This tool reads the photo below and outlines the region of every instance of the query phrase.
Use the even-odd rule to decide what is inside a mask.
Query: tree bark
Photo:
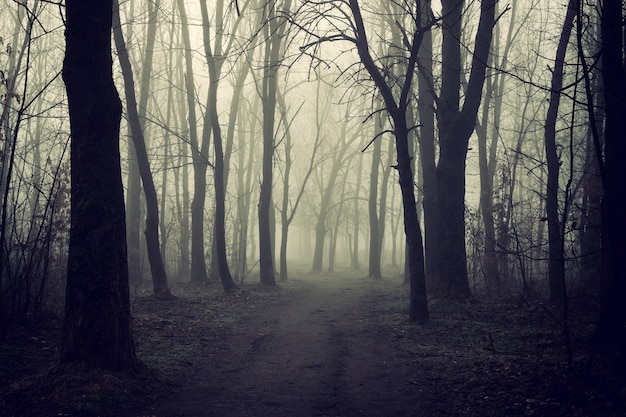
[[[282,42],[282,34],[284,30],[284,22],[277,20],[277,4],[268,4],[268,15],[265,30],[265,54],[264,73],[262,83],[263,136],[262,180],[258,207],[259,235],[259,251],[260,280],[262,284],[276,286],[274,264],[274,258],[271,220],[272,198],[274,138],[275,112],[277,101],[277,74],[280,63]]]
[[[164,265],[160,250],[159,237],[159,214],[157,194],[148,158],[143,131],[143,125],[139,116],[136,99],[132,68],[126,47],[121,27],[118,0],[113,0],[113,28],[114,38],[123,75],[128,117],[133,145],[136,151],[137,161],[143,184],[144,193],[146,201],[146,211],[145,230],[146,246],[151,272],[154,297],[161,299],[168,299],[172,297],[168,284]]]
[[[427,0],[422,3],[422,8],[420,12],[421,26],[425,30],[418,54],[418,111],[420,127],[418,139],[420,164],[422,172],[422,179],[424,222],[425,270],[427,285],[429,289],[433,288],[435,283],[438,269],[438,253],[439,215],[437,191],[435,134],[435,95],[433,77],[433,50],[432,32],[429,26],[432,17],[431,0]]]
[[[216,4],[216,31],[214,48],[211,51],[211,39],[209,31],[210,24],[206,2],[202,1],[200,3],[203,22],[203,35],[205,51],[205,56],[209,70],[210,81],[207,99],[207,107],[205,117],[205,130],[210,128],[213,134],[214,158],[215,217],[213,239],[215,246],[214,254],[219,276],[225,292],[234,291],[237,287],[232,277],[228,263],[226,245],[226,232],[225,228],[226,216],[226,172],[228,168],[224,162],[224,157],[221,128],[217,108],[217,92],[223,63],[222,48],[223,29],[222,25],[223,13],[223,0],[219,0]]]
[[[204,234],[204,209],[206,197],[206,174],[208,166],[208,157],[209,135],[210,129],[206,129],[203,135],[201,148],[198,141],[194,79],[193,75],[192,52],[188,25],[189,27],[184,1],[176,0],[181,20],[185,62],[185,85],[187,96],[189,132],[189,140],[191,147],[194,181],[194,193],[191,205],[191,264],[190,273],[192,282],[203,282],[208,280],[205,255]]]
[[[359,204],[360,192],[362,177],[362,170],[363,158],[359,158],[357,165],[357,177],[355,189],[355,194],[353,214],[353,233],[352,240],[353,244],[351,262],[351,267],[355,272],[360,270],[359,252],[360,230],[360,215]]]
[[[626,180],[626,166],[622,158],[626,153],[626,143],[623,139],[626,117],[626,72],[623,51],[624,46],[623,13],[621,2],[615,1],[603,1],[601,29],[602,35],[602,77],[604,86],[606,106],[604,164],[601,164],[603,171],[604,196],[602,202],[602,245],[603,249],[601,305],[601,314],[599,319],[596,344],[606,351],[617,375],[623,376],[626,372],[626,242],[623,238],[626,234],[626,204],[623,197],[623,185]],[[597,149],[600,162],[601,149]]]
[[[91,366],[119,371],[134,371],[138,366],[131,329],[124,200],[119,151],[119,132],[122,110],[121,103],[113,82],[111,49],[112,1],[86,2],[78,0],[67,0],[66,51],[63,68],[63,77],[67,90],[72,138],[71,145],[71,223],[65,305],[65,317],[61,350],[61,363],[80,362]]]
[[[426,280],[424,266],[424,255],[421,231],[417,214],[411,158],[409,143],[409,130],[406,117],[409,100],[417,58],[417,54],[422,38],[423,32],[416,29],[412,36],[407,67],[403,85],[397,101],[391,88],[386,82],[384,77],[375,63],[370,53],[364,24],[358,0],[349,0],[350,9],[354,18],[355,42],[360,59],[382,96],[388,111],[393,121],[396,146],[397,163],[396,168],[398,172],[403,204],[405,232],[407,244],[410,284],[409,321],[426,324],[429,320],[428,307],[426,292]]]
[[[481,11],[469,77],[463,107],[459,109],[461,80],[461,29],[464,0],[442,0],[443,27],[441,95],[437,109],[437,116],[439,128],[439,161],[436,169],[439,211],[440,218],[446,220],[440,222],[438,275],[439,279],[434,289],[436,296],[457,300],[464,300],[471,297],[467,268],[465,238],[465,168],[469,139],[474,130],[478,110],[480,105],[493,28],[495,24],[495,0],[486,0],[481,3]]]
[[[568,6],[557,48],[552,76],[550,97],[544,130],[544,139],[548,172],[547,177],[546,204],[546,214],[548,225],[548,236],[549,242],[548,254],[549,258],[548,265],[550,300],[554,302],[563,302],[566,296],[564,282],[565,276],[564,253],[564,238],[561,233],[561,221],[559,213],[559,184],[560,162],[557,149],[556,138],[556,125],[563,81],[563,73],[566,53],[576,13],[576,0],[569,0]]]
[[[382,141],[377,139],[373,145],[372,161],[370,175],[370,182],[368,203],[369,221],[369,247],[368,274],[370,278],[377,279],[381,279],[381,261],[379,225],[378,206],[378,202],[379,170],[381,162],[381,155]],[[374,132],[376,136],[382,131],[381,118],[377,117]]]

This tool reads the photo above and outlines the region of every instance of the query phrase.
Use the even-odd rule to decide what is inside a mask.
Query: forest
[[[417,416],[624,416],[626,411],[626,211],[623,195],[626,165],[626,3],[617,0],[119,0],[0,0],[0,416]]]

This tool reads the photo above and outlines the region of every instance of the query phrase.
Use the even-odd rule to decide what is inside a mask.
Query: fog
[[[584,240],[583,231],[597,232],[597,200],[585,184],[594,169],[587,100],[582,91],[574,35],[563,60],[561,100],[554,117],[556,169],[556,200],[547,199],[549,170],[546,129],[557,47],[567,9],[529,0],[481,8],[478,1],[448,11],[438,0],[418,11],[412,3],[375,1],[371,2],[245,1],[171,2],[131,0],[121,2],[113,52],[113,75],[124,109],[120,136],[131,283],[152,279],[156,273],[148,255],[151,250],[163,260],[162,282],[221,280],[226,290],[246,278],[270,284],[289,279],[289,264],[310,264],[311,271],[353,270],[377,278],[382,272],[425,280],[431,295],[467,298],[471,293],[535,291],[549,296],[549,242],[546,201],[555,201],[568,286],[597,273],[596,240]],[[4,261],[15,271],[42,270],[53,297],[61,298],[69,229],[70,170],[68,146],[71,135],[61,71],[64,53],[63,7],[47,2],[3,2],[0,6],[3,18],[0,34],[2,82],[2,172]],[[593,60],[598,31],[590,26],[580,36],[587,64]],[[439,293],[437,278],[460,276],[460,282]],[[402,155],[400,130],[406,129],[407,172]],[[423,256],[421,270],[405,265],[405,260]],[[402,208],[408,198],[415,198],[415,216]],[[421,249],[406,248],[418,232]],[[591,98],[598,73],[589,72]],[[50,255],[45,264],[33,263],[44,252]],[[14,253],[26,246],[25,259]],[[589,23],[598,18],[589,10]],[[158,224],[145,220],[157,216]],[[125,72],[122,57],[128,56]]]

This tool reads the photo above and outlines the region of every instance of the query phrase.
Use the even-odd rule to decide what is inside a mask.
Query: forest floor
[[[59,320],[46,319],[29,328],[12,329],[8,344],[0,344],[0,417],[90,416],[111,417],[242,417],[463,416],[585,416],[602,417],[626,415],[626,389],[623,382],[583,371],[580,366],[569,367],[558,313],[541,303],[522,302],[517,298],[496,301],[479,298],[463,305],[437,301],[430,304],[431,323],[423,327],[407,323],[407,289],[398,278],[374,281],[355,273],[316,274],[292,272],[293,278],[274,289],[247,283],[237,294],[224,294],[219,284],[172,283],[176,299],[161,302],[140,291],[132,299],[137,355],[151,371],[134,378],[75,367],[54,366],[58,356]],[[581,362],[587,351],[585,341],[594,325],[589,307],[572,310],[570,333],[575,363]]]

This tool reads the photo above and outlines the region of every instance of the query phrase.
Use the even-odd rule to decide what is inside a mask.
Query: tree
[[[626,180],[626,166],[622,158],[626,153],[626,144],[623,139],[624,125],[626,118],[626,104],[624,100],[626,93],[626,68],[623,52],[624,45],[623,28],[624,17],[621,1],[603,1],[601,11],[602,57],[602,76],[606,106],[605,110],[604,163],[601,158],[602,153],[598,142],[596,142],[598,158],[601,165],[604,195],[602,202],[602,277],[601,294],[602,298],[601,313],[598,326],[598,346],[608,352],[618,375],[623,375],[626,371],[626,243],[623,238],[626,233],[626,208],[623,196],[623,185]]]
[[[185,64],[185,73],[184,77],[187,96],[189,135],[189,142],[191,149],[194,178],[194,193],[191,205],[191,265],[190,269],[191,281],[198,282],[208,281],[206,266],[204,239],[204,208],[206,197],[206,172],[208,167],[209,127],[205,125],[205,132],[202,138],[202,143],[199,145],[197,127],[195,87],[193,71],[192,51],[189,30],[189,24],[184,1],[177,0],[177,5],[181,19]]]
[[[564,238],[561,232],[562,225],[559,213],[559,174],[561,162],[558,155],[556,139],[556,125],[563,81],[563,74],[567,49],[576,11],[576,0],[570,0],[568,6],[557,48],[552,75],[549,106],[547,111],[544,136],[548,174],[546,196],[546,215],[548,224],[549,254],[548,266],[549,270],[549,281],[550,299],[554,302],[565,302],[565,271],[564,248]]]
[[[420,125],[418,138],[420,165],[422,172],[422,187],[424,219],[425,269],[428,287],[432,288],[437,275],[438,261],[438,248],[439,218],[437,192],[435,127],[435,102],[436,94],[433,79],[433,48],[432,31],[428,24],[433,19],[430,0],[426,0],[422,4],[420,13],[421,25],[425,29],[418,53],[418,112]]]
[[[277,96],[280,109],[281,117],[284,128],[285,165],[283,175],[283,190],[282,201],[280,209],[281,225],[281,239],[279,263],[280,268],[279,273],[280,282],[288,280],[287,259],[287,250],[289,227],[293,220],[311,174],[315,168],[317,152],[321,144],[321,138],[320,131],[317,129],[316,138],[312,153],[309,157],[309,164],[296,197],[295,201],[291,201],[289,196],[290,182],[290,175],[294,160],[291,154],[292,147],[293,149],[291,130],[291,124],[294,119],[288,120],[288,108],[283,94],[279,91]],[[298,113],[302,106],[301,105],[296,114]]]
[[[67,0],[66,5],[66,53],[63,66],[63,77],[67,92],[72,137],[71,146],[71,222],[64,322],[61,352],[61,363],[80,362],[92,366],[119,371],[131,371],[137,368],[138,362],[135,354],[131,328],[124,201],[119,148],[119,133],[122,110],[121,103],[113,81],[111,49],[111,37],[113,5],[111,0],[103,1]]]
[[[222,43],[224,35],[224,0],[218,0],[216,7],[215,37],[213,46],[211,43],[210,26],[206,1],[200,1],[203,24],[203,33],[205,56],[209,71],[210,83],[207,98],[207,108],[204,122],[205,138],[210,127],[213,134],[214,153],[214,161],[215,215],[213,240],[215,245],[214,254],[218,271],[224,290],[228,292],[238,289],[231,274],[227,259],[225,221],[226,213],[226,189],[228,168],[225,164],[222,135],[217,106],[217,91],[224,61],[224,57],[228,55],[234,36],[233,34],[225,47]]]
[[[412,36],[407,46],[408,52],[408,62],[400,93],[397,98],[381,70],[376,64],[369,51],[368,40],[358,0],[350,0],[349,2],[355,25],[354,41],[362,64],[371,77],[382,97],[386,106],[386,110],[393,121],[393,133],[395,137],[397,160],[396,168],[398,172],[403,204],[405,232],[409,257],[410,284],[411,288],[409,317],[410,321],[422,323],[428,322],[428,308],[426,298],[426,287],[422,235],[417,214],[413,176],[409,146],[409,134],[411,126],[407,124],[407,112],[412,85],[417,62],[417,55],[423,34],[419,20],[419,9],[412,12],[415,27]]]
[[[162,299],[168,299],[172,297],[168,284],[166,271],[160,249],[159,238],[159,212],[157,194],[148,157],[144,135],[144,127],[138,112],[131,62],[127,51],[121,24],[118,1],[114,0],[113,27],[114,38],[120,64],[123,73],[128,119],[131,131],[132,140],[142,181],[146,203],[146,212],[145,229],[146,247],[152,276],[154,297]]]
[[[382,234],[380,230],[380,225],[377,201],[379,182],[379,173],[381,162],[381,154],[382,142],[378,140],[373,143],[372,161],[370,175],[370,182],[368,203],[369,221],[369,251],[368,274],[370,278],[377,279],[381,279],[381,247]],[[383,121],[381,117],[377,117],[374,132],[376,137],[383,131]],[[384,217],[384,214],[381,209],[380,217]]]
[[[438,253],[438,281],[434,289],[435,296],[452,299],[463,300],[471,296],[467,268],[465,234],[465,172],[468,144],[475,127],[478,109],[479,109],[495,19],[495,0],[482,1],[479,21],[463,105],[460,106],[462,64],[461,55],[461,39],[464,4],[464,0],[442,0],[442,61],[441,88],[436,113],[439,129],[439,158],[436,169],[437,185],[438,214],[443,220],[439,222]]]
[[[274,141],[274,131],[277,96],[278,71],[283,55],[283,40],[288,22],[281,13],[288,14],[291,6],[291,0],[286,0],[282,3],[271,1],[265,4],[263,11],[268,16],[264,28],[265,43],[264,48],[264,71],[262,83],[261,98],[263,114],[263,160],[262,179],[258,209],[259,228],[260,272],[260,282],[267,285],[276,285],[274,269],[274,244],[272,240],[271,225],[272,193]]]
[[[306,23],[301,25],[312,40],[301,48],[305,52],[315,51],[318,46],[326,42],[347,42],[355,47],[362,67],[380,95],[393,126],[392,130],[382,132],[394,134],[397,163],[394,168],[398,171],[404,214],[404,227],[407,245],[410,289],[409,318],[411,322],[425,323],[429,320],[424,267],[424,255],[421,229],[417,213],[411,156],[409,142],[409,136],[413,127],[409,122],[407,115],[414,88],[413,83],[417,66],[417,55],[424,32],[420,22],[420,11],[419,4],[414,5],[393,3],[395,15],[404,17],[403,21],[396,21],[395,24],[402,26],[402,43],[395,46],[388,59],[374,59],[371,51],[364,18],[358,0],[351,0],[340,3],[329,2],[323,4],[324,8],[314,7],[301,11],[305,15],[310,12],[310,17]],[[331,32],[325,31],[326,25],[320,24],[319,18],[326,21],[326,16],[341,16],[332,26]],[[397,62],[403,69],[400,74],[390,75],[390,61]],[[344,30],[338,26],[341,21],[345,26]],[[375,136],[372,141],[381,139]]]

